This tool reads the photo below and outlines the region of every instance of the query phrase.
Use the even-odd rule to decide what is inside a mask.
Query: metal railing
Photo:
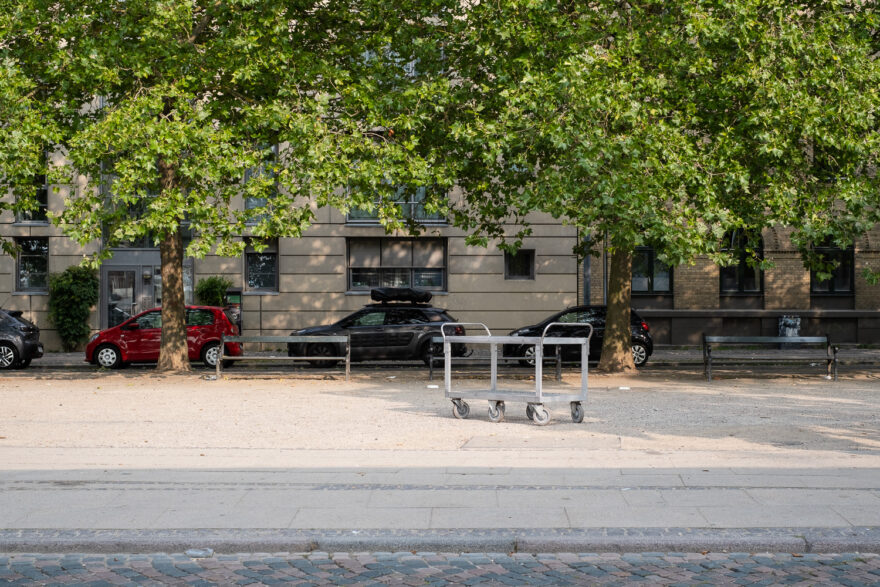
[[[247,360],[252,361],[344,361],[345,367],[345,381],[350,380],[351,349],[350,338],[346,336],[223,336],[221,340],[221,354],[216,365],[216,374],[218,380],[221,374],[223,361]],[[226,355],[226,343],[305,343],[310,344],[329,343],[334,345],[340,343],[345,343],[345,356],[340,356],[281,356],[247,355],[243,351],[242,355],[234,356]]]

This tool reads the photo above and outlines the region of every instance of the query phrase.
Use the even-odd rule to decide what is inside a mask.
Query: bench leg
[[[712,361],[711,346],[709,346],[705,349],[704,360],[704,371],[707,381],[711,382],[712,378]]]

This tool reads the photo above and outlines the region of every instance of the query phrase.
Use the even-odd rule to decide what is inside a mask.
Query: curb
[[[825,553],[859,552],[880,554],[880,527],[854,527],[850,528],[752,528],[730,529],[658,528],[609,528],[574,530],[535,529],[449,530],[372,530],[334,531],[278,529],[230,530],[213,529],[197,530],[0,530],[0,552],[11,553],[170,553],[209,548],[219,554],[254,552],[388,552],[403,551],[422,552],[629,553],[652,552],[758,552]]]

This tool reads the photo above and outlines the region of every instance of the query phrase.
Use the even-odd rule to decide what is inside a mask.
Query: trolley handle
[[[452,322],[448,322],[441,325],[441,334],[444,339],[444,344],[446,341],[447,335],[445,331],[445,327],[450,326],[456,327],[461,326],[461,327],[468,326],[479,326],[483,328],[486,332],[487,336],[491,336],[491,332],[485,324],[481,323],[466,323]]]
[[[544,340],[547,336],[548,330],[553,326],[585,326],[589,328],[589,334],[585,337],[589,340],[592,336],[593,332],[593,327],[590,323],[568,322],[552,322],[546,326],[542,334],[541,339],[541,343],[543,347],[544,344]]]

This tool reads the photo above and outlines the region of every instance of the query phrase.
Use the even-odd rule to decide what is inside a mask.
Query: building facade
[[[428,217],[416,202],[402,202],[405,212],[426,224],[423,232],[415,237],[404,234],[387,235],[376,219],[361,211],[346,215],[334,209],[317,209],[314,223],[301,239],[281,238],[264,243],[268,246],[260,251],[248,244],[240,259],[210,255],[203,259],[187,259],[183,268],[187,302],[193,302],[194,285],[206,276],[224,276],[242,291],[242,330],[244,335],[285,335],[298,328],[333,322],[370,302],[369,290],[379,286],[402,286],[428,289],[434,293],[433,305],[445,308],[460,321],[484,323],[495,332],[505,332],[538,320],[559,309],[579,302],[578,262],[572,250],[578,239],[576,230],[544,215],[531,216],[533,231],[517,255],[509,255],[493,244],[487,248],[467,246],[464,232],[447,225],[443,218]],[[18,257],[0,256],[0,306],[21,311],[39,326],[47,350],[60,350],[60,342],[48,317],[48,275],[78,263],[96,247],[81,247],[48,222],[45,212],[16,217],[7,211],[0,216],[0,230],[5,237],[14,238],[22,249]],[[161,280],[159,250],[145,241],[115,250],[112,258],[104,262],[100,270],[101,298],[91,318],[91,327],[96,330],[112,326],[138,312],[161,304]],[[53,190],[44,185],[40,194],[48,210],[59,210],[70,187]]]
[[[606,296],[607,261],[595,256],[579,263],[572,251],[583,235],[549,216],[534,214],[529,218],[533,231],[516,256],[491,245],[487,248],[467,246],[464,232],[447,225],[444,219],[424,213],[417,192],[400,203],[406,213],[426,226],[421,235],[388,234],[369,213],[356,211],[348,215],[330,208],[315,209],[315,222],[301,239],[273,239],[261,252],[249,244],[240,259],[210,255],[203,259],[186,259],[184,270],[187,302],[193,302],[194,284],[206,277],[220,274],[242,290],[242,328],[245,335],[284,335],[297,328],[333,322],[370,302],[369,289],[380,286],[404,286],[432,290],[435,305],[445,308],[460,321],[484,323],[496,334],[534,323],[562,308],[580,303],[603,304]],[[666,268],[648,247],[635,250],[633,268],[633,304],[650,323],[656,344],[698,344],[701,333],[777,335],[782,317],[794,317],[798,331],[803,335],[826,334],[839,343],[880,344],[880,286],[869,283],[862,275],[864,268],[880,269],[880,227],[866,234],[849,250],[826,249],[821,252],[839,263],[829,280],[806,270],[785,229],[764,230],[758,255],[773,262],[773,267],[762,272],[742,261],[723,268],[702,257],[692,265]],[[59,210],[71,186],[37,186],[43,208],[25,215],[0,214],[0,235],[15,239],[22,249],[17,257],[0,256],[0,307],[21,311],[41,328],[47,350],[60,350],[60,342],[48,317],[48,275],[78,263],[96,247],[81,247],[48,223],[46,210]],[[116,249],[100,270],[101,298],[90,319],[93,330],[109,327],[136,313],[161,304],[160,252],[147,241]],[[734,251],[740,244],[734,234],[729,245]]]
[[[824,257],[837,263],[830,279],[822,279],[816,272],[805,269],[801,255],[789,238],[790,230],[783,228],[765,229],[761,236],[761,244],[756,254],[774,264],[765,271],[749,266],[743,252],[738,262],[722,268],[705,257],[698,258],[694,264],[670,268],[657,261],[651,249],[641,248],[635,251],[633,267],[633,305],[650,324],[656,344],[683,345],[700,344],[701,334],[750,335],[777,336],[781,326],[793,328],[802,335],[829,335],[833,343],[880,344],[880,284],[872,284],[864,277],[864,269],[880,270],[880,226],[860,237],[851,249],[841,250],[832,246],[819,248]],[[594,258],[584,265],[583,289],[592,303],[604,303],[607,264],[603,258]],[[735,252],[740,244],[735,236],[729,240],[731,249]]]

